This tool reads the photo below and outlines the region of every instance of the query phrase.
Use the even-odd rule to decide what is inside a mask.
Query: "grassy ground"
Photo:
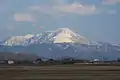
[[[80,65],[55,65],[51,66],[53,65],[45,66],[0,66],[0,80],[120,80],[120,66],[106,66],[86,65],[82,65],[78,64]]]

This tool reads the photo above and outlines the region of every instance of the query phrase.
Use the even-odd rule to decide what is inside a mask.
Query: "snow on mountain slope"
[[[35,35],[29,34],[22,36],[16,36],[12,37],[5,41],[4,42],[3,44],[6,45],[10,46],[14,45],[24,45],[25,43],[26,40],[31,38]],[[23,44],[23,43],[24,43],[24,44]]]
[[[67,28],[61,28],[56,31],[57,33],[56,32],[57,35],[53,38],[55,38],[54,43],[64,43],[62,42],[70,43],[68,42],[72,43],[76,43],[87,44],[90,42],[88,40],[81,36],[75,33],[69,29]]]
[[[85,44],[89,44],[89,41],[83,37],[78,34],[74,33],[74,32],[67,28],[60,28],[60,29],[53,31],[41,32],[43,33],[37,34],[29,34],[22,36],[18,36],[12,37],[6,40],[5,40],[3,44],[6,45],[12,46],[13,45],[26,45],[33,44],[48,43],[78,43]]]

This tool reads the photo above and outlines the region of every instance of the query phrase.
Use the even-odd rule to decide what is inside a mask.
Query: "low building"
[[[98,59],[94,59],[92,62],[95,64],[99,64],[100,62],[100,60]]]
[[[14,64],[14,61],[10,60],[8,60],[8,64]]]

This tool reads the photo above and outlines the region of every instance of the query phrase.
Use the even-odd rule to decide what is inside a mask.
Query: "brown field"
[[[40,66],[0,66],[0,80],[120,80],[120,66],[111,66],[113,65],[109,66],[90,65],[86,65],[76,64],[78,65],[72,64],[74,65],[56,65]]]

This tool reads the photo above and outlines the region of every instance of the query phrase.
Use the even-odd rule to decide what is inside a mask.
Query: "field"
[[[92,65],[88,65],[75,64],[71,65],[54,65],[38,66],[0,66],[0,80],[120,80],[120,66],[113,66],[115,65],[107,66]]]

